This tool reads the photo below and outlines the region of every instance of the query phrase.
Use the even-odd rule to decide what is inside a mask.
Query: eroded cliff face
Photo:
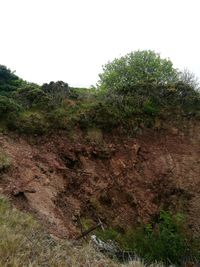
[[[158,214],[161,209],[169,209],[186,213],[189,219],[190,225],[195,231],[199,231],[200,222],[200,121],[183,121],[177,128],[172,124],[166,125],[165,130],[144,130],[135,137],[125,137],[119,134],[103,134],[99,131],[94,129],[86,133],[78,132],[70,137],[63,133],[46,137],[25,138],[11,135],[1,135],[0,144],[3,149],[12,160],[12,165],[7,171],[0,174],[0,192],[8,195],[16,206],[34,213],[48,228],[51,233],[60,237],[74,238],[80,233],[79,218],[90,219],[95,223],[100,218],[106,225],[126,229],[141,223],[146,223]]]

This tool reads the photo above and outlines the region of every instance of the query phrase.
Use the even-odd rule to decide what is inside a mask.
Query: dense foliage
[[[159,54],[149,51],[137,51],[115,60],[105,65],[103,73],[100,76],[100,82],[97,89],[73,88],[63,81],[53,82],[40,86],[36,84],[27,82],[21,79],[13,72],[5,66],[0,65],[0,129],[4,130],[8,129],[30,134],[41,134],[61,129],[64,130],[69,130],[75,127],[83,128],[94,127],[99,128],[109,131],[117,127],[131,134],[137,132],[141,127],[154,127],[155,123],[158,119],[180,116],[199,117],[200,113],[200,95],[198,89],[198,82],[194,75],[186,70],[180,72],[173,68],[172,62],[168,59],[162,59]]]
[[[14,72],[13,72],[5,66],[4,65],[0,65],[0,95],[9,95],[11,92],[16,90],[23,82],[20,78],[15,75]]]
[[[157,85],[165,85],[174,82],[178,80],[178,72],[173,66],[172,62],[168,59],[161,59],[160,55],[150,50],[145,50],[143,51],[139,51],[133,52],[122,57],[118,59],[115,59],[111,62],[109,62],[104,66],[103,71],[104,72],[99,75],[100,79],[99,84],[101,88],[110,91],[114,91],[120,93],[125,93],[130,92],[134,89],[136,85],[143,83],[153,83]]]

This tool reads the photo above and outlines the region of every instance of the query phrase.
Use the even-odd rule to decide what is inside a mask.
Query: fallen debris
[[[103,225],[101,221],[99,219],[99,223],[96,225],[91,227],[87,230],[82,232],[81,235],[76,238],[76,240],[78,240],[85,237],[86,236],[93,231],[100,227],[101,227],[103,231]]]
[[[130,261],[137,260],[137,258],[136,254],[132,251],[125,251],[120,249],[114,242],[110,240],[106,242],[101,240],[94,235],[92,235],[91,238],[92,243],[94,247],[94,248],[112,258],[116,258],[121,262],[125,262]]]

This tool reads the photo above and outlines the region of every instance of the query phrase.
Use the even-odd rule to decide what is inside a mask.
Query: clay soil
[[[177,211],[181,211],[187,215],[190,225],[195,231],[199,231],[200,222],[200,123],[194,123],[181,130],[171,127],[165,130],[146,130],[134,137],[125,137],[119,134],[105,134],[95,137],[80,131],[71,136],[63,133],[40,137],[26,137],[10,134],[0,136],[0,146],[12,160],[12,164],[8,170],[0,173],[0,193],[7,195],[17,207],[31,213],[42,222],[53,235],[63,238],[76,238],[80,233],[80,221],[90,220],[94,225],[100,218],[104,225],[124,229],[155,219],[161,209]]]

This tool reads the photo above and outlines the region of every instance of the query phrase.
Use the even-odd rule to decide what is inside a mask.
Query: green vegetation
[[[0,66],[0,95],[3,95],[10,96],[10,92],[11,93],[21,86],[23,83],[23,81],[18,77],[13,73],[15,72],[10,72],[12,71],[5,66],[1,65]]]
[[[4,171],[9,168],[11,164],[11,160],[9,156],[1,149],[0,152],[0,172]]]
[[[117,267],[144,267],[143,263],[139,261],[135,261],[124,265],[112,261],[103,256],[104,255],[96,251],[89,245],[76,246],[68,241],[54,239],[48,234],[44,230],[30,215],[20,212],[12,207],[6,199],[0,196],[0,267],[41,267],[45,266],[58,267],[98,267],[102,266]],[[159,267],[159,265],[152,265],[152,267]]]
[[[198,90],[198,83],[194,75],[185,69],[182,73],[174,68],[172,62],[168,59],[162,59],[159,54],[149,51],[136,51],[106,64],[100,76],[100,80],[97,88],[86,89],[82,88],[72,88],[67,83],[60,81],[42,85],[42,86],[24,81],[18,77],[6,67],[0,65],[0,128],[6,130],[14,130],[22,133],[39,135],[51,132],[57,130],[69,130],[78,128],[85,129],[97,129],[107,131],[111,131],[115,128],[122,129],[128,134],[135,133],[142,127],[154,127],[156,121],[169,118],[173,115],[174,121],[176,117],[200,117],[200,94]]]
[[[75,131],[79,128],[85,130],[87,140],[102,146],[104,132],[116,129],[122,130],[129,134],[134,134],[146,127],[155,127],[158,121],[186,117],[200,119],[200,94],[198,88],[198,83],[193,75],[187,71],[181,72],[174,68],[172,62],[168,59],[163,59],[153,51],[136,51],[106,64],[100,76],[100,81],[96,88],[72,88],[66,83],[61,81],[40,85],[27,82],[21,79],[5,66],[0,65],[0,130],[5,131],[10,130],[31,135],[39,135],[51,133],[58,130]],[[79,250],[73,250],[67,242],[57,242],[48,235],[44,231],[29,215],[25,215],[13,210],[5,199],[0,198],[0,233],[1,237],[0,244],[0,266],[77,266],[76,263],[82,261],[82,266],[96,266],[96,256],[90,252],[94,257],[88,263],[86,253],[82,258]],[[104,232],[96,232],[101,238],[116,240],[124,249],[134,251],[148,262],[161,261],[167,264],[173,263],[179,266],[185,259],[185,254],[192,259],[200,259],[198,240],[191,239],[185,225],[184,219],[179,215],[173,215],[166,212],[162,212],[157,222],[126,232],[120,232],[115,229],[108,229]],[[10,157],[0,150],[0,171],[6,170],[11,164]],[[90,198],[91,206],[98,210],[102,209],[100,203],[95,199]],[[85,227],[91,223],[84,220]]]
[[[173,68],[172,62],[168,59],[161,59],[160,55],[150,50],[145,50],[143,51],[139,51],[133,52],[122,57],[118,59],[114,59],[113,61],[106,64],[103,69],[103,73],[99,75],[100,79],[99,83],[101,88],[114,92],[125,94],[132,91],[138,88],[134,86],[143,83],[147,84],[151,83],[155,83],[157,85],[164,85],[178,81],[178,71]]]
[[[168,265],[175,264],[175,266],[181,266],[184,262],[200,260],[200,254],[199,250],[200,248],[199,239],[192,239],[192,236],[186,226],[184,218],[181,214],[172,215],[171,213],[162,211],[159,216],[158,221],[133,230],[131,229],[124,233],[119,233],[119,231],[112,229],[108,229],[103,232],[98,230],[96,235],[104,240],[108,240],[110,239],[115,241],[126,251],[130,251],[135,252],[138,256],[142,258],[149,263],[157,261],[158,262],[162,262]]]

